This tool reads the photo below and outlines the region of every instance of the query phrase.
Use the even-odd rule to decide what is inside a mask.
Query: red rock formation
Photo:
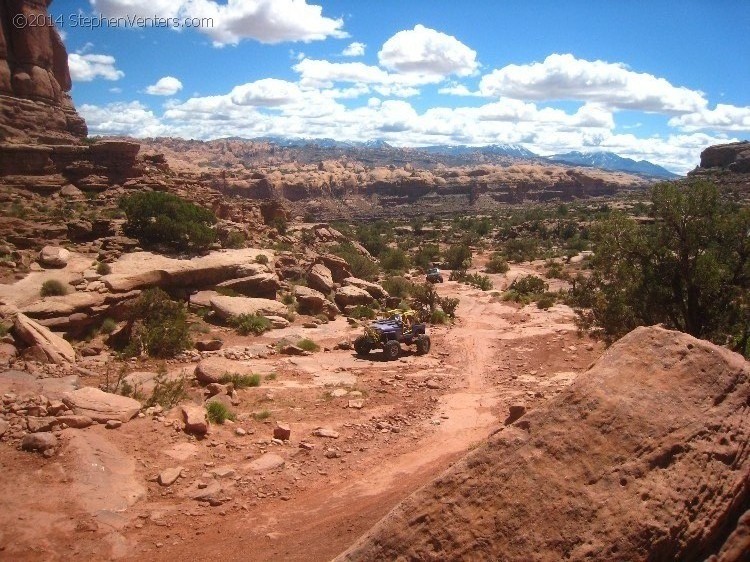
[[[61,144],[75,142],[87,135],[86,123],[76,112],[68,92],[72,86],[67,60],[67,52],[57,31],[48,17],[47,9],[52,0],[4,0],[0,5],[0,109],[0,137],[3,141],[20,143],[39,142],[50,144]],[[23,21],[36,24],[47,21],[47,25],[19,25]]]
[[[747,560],[737,555],[747,546],[747,517],[739,520],[750,502],[750,427],[747,420],[750,401],[750,365],[738,354],[679,332],[642,326],[621,339],[565,391],[537,411],[532,411],[497,433],[436,480],[406,499],[338,560],[539,560],[702,560],[721,551],[721,560]]]

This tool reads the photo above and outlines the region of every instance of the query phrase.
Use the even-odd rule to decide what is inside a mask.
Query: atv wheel
[[[393,340],[386,342],[386,343],[383,349],[387,360],[395,360],[399,357],[400,353],[400,347],[399,342]]]
[[[416,338],[416,345],[417,353],[421,355],[426,354],[429,352],[431,345],[431,341],[429,336],[425,335],[421,335]]]
[[[359,355],[367,355],[371,351],[372,347],[370,340],[365,336],[360,336],[355,340],[354,345],[355,352]]]

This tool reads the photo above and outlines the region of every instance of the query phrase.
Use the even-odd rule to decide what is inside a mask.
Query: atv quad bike
[[[401,344],[415,345],[418,354],[425,354],[429,352],[431,345],[430,337],[426,333],[426,325],[418,321],[416,311],[408,311],[394,310],[388,312],[388,317],[376,321],[365,327],[364,334],[358,337],[353,344],[357,355],[367,355],[372,349],[382,349],[387,360],[394,360],[398,358],[401,352]]]

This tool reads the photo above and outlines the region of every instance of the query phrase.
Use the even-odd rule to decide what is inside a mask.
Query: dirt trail
[[[123,456],[118,466],[126,467],[134,490],[144,482],[147,496],[121,511],[108,511],[112,516],[93,518],[85,497],[90,478],[76,461],[80,456],[71,442],[66,455],[41,466],[45,469],[50,497],[69,497],[72,489],[83,500],[67,509],[68,517],[86,520],[90,534],[70,533],[54,525],[61,506],[51,500],[38,508],[49,513],[50,522],[35,540],[34,529],[0,515],[0,526],[8,524],[6,538],[23,528],[26,545],[44,539],[43,552],[60,555],[88,555],[99,559],[148,560],[254,560],[325,561],[345,550],[402,499],[438,475],[503,423],[510,403],[521,400],[531,407],[571,382],[601,350],[573,350],[577,341],[569,308],[558,306],[546,311],[504,303],[491,294],[453,282],[438,285],[440,295],[461,297],[457,322],[450,328],[432,327],[433,350],[424,357],[407,351],[398,362],[383,362],[377,352],[364,359],[349,351],[318,352],[308,357],[273,356],[245,362],[268,378],[261,387],[243,390],[237,425],[251,432],[246,438],[237,436],[232,425],[214,426],[208,438],[200,442],[172,429],[170,418],[161,423],[149,417],[133,420],[117,431],[96,430],[96,435],[105,435]],[[340,319],[314,331],[295,326],[276,332],[275,337],[310,336],[326,347],[356,335],[361,330]],[[216,508],[185,497],[185,491],[200,482],[219,482],[229,500]],[[248,461],[267,453],[282,455],[284,468],[257,473],[247,469]],[[186,469],[183,479],[168,489],[149,482],[162,470],[179,465]],[[293,427],[293,443],[281,446],[270,442],[273,420],[286,420]],[[349,396],[333,397],[332,390],[359,391],[366,401],[363,409],[347,408]],[[310,436],[313,428],[324,425],[341,432],[341,439],[326,440]],[[26,470],[20,452],[4,465],[11,479]],[[234,469],[235,475],[222,481],[207,473],[222,465]],[[36,559],[40,550],[13,549],[17,559]],[[273,417],[265,422],[254,419],[254,414],[266,409]],[[301,441],[313,442],[314,450],[298,448]],[[55,480],[55,469],[68,475]],[[252,341],[262,349],[265,338]],[[247,346],[247,338],[232,343]]]

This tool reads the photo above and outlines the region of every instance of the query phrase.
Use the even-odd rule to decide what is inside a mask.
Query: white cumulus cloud
[[[688,132],[703,130],[746,131],[750,131],[750,107],[738,107],[733,105],[723,104],[717,104],[713,110],[705,109],[695,112],[674,117],[668,122],[669,126],[675,127]]]
[[[116,68],[116,61],[113,56],[93,53],[85,54],[73,53],[68,55],[68,61],[71,77],[73,81],[84,82],[89,82],[100,77],[106,80],[115,81],[124,77],[124,72]]]
[[[180,80],[171,76],[166,76],[159,79],[156,83],[151,85],[146,88],[146,93],[159,96],[171,96],[182,90],[183,86]]]
[[[341,52],[342,56],[355,57],[364,55],[366,46],[364,43],[358,42],[352,42]]]
[[[222,2],[211,0],[89,0],[92,6],[102,14],[112,17],[125,17],[130,16],[174,18],[207,18],[203,25],[194,28],[207,35],[218,45],[237,44],[244,39],[252,39],[265,43],[273,44],[288,41],[301,41],[306,42],[325,39],[329,37],[343,38],[349,36],[343,29],[343,19],[324,16],[320,5],[308,4],[306,0],[229,0]]]
[[[380,64],[387,69],[403,73],[444,77],[453,74],[460,76],[468,76],[475,72],[480,66],[476,60],[476,52],[454,37],[418,24],[411,30],[400,31],[386,41],[379,52],[378,57]]]
[[[645,73],[634,72],[622,64],[579,59],[571,54],[551,54],[544,61],[523,65],[512,64],[483,76],[480,82],[480,92],[487,97],[503,96],[529,100],[572,100],[596,102],[613,108],[672,114],[695,112],[705,107],[707,103],[703,93],[683,87],[674,86],[665,79]]]

